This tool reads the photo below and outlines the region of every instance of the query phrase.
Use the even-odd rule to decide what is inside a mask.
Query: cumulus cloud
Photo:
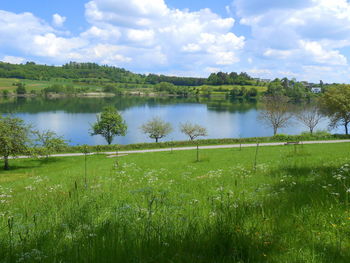
[[[66,21],[66,17],[61,16],[58,14],[54,14],[52,18],[52,22],[54,26],[58,27],[62,27],[65,21]]]
[[[138,63],[140,70],[146,65],[149,67],[162,65],[166,69],[176,66],[181,70],[199,66],[210,67],[217,65],[231,65],[240,61],[240,52],[243,48],[245,43],[245,38],[242,36],[237,36],[231,32],[235,22],[234,18],[224,18],[214,13],[209,9],[204,9],[194,12],[186,10],[170,9],[163,0],[134,0],[126,2],[121,0],[93,0],[86,4],[86,16],[89,22],[96,27],[103,28],[107,26],[117,28],[120,33],[118,44],[125,47],[125,52],[132,57],[133,63]],[[141,57],[131,54],[131,50],[137,54],[142,51]],[[143,62],[141,58],[150,59]]]
[[[85,5],[85,15],[90,27],[77,35],[60,31],[66,18],[58,14],[53,15],[52,26],[30,13],[17,14],[0,10],[0,47],[8,46],[29,55],[49,59],[56,64],[71,60],[82,61],[91,61],[126,67],[136,71],[163,71],[163,73],[176,70],[180,72],[186,71],[207,74],[203,69],[218,66],[229,67],[239,62],[241,53],[245,45],[245,37],[236,35],[232,31],[235,21],[232,17],[225,18],[206,8],[194,12],[169,8],[163,0],[92,0]]]
[[[350,4],[345,0],[300,0],[295,1],[279,0],[266,1],[250,0],[234,0],[233,4],[240,19],[240,23],[251,28],[251,37],[247,41],[247,45],[256,58],[260,58],[261,65],[266,67],[268,64],[277,76],[278,70],[276,66],[278,61],[283,72],[293,72],[304,77],[305,75],[303,71],[304,67],[316,69],[323,66],[348,67],[348,62],[346,56],[342,54],[340,48],[345,48],[350,46]],[[320,72],[320,74],[312,74],[314,79],[325,77],[324,72]],[[335,77],[330,75],[329,79]]]
[[[10,56],[4,56],[1,61],[13,64],[21,64],[25,62],[26,60],[26,59],[22,57]]]
[[[134,71],[166,73],[175,72],[185,75],[207,76],[208,72],[225,71],[246,71],[261,77],[271,77],[295,76],[305,79],[316,80],[322,78],[331,82],[349,75],[347,55],[343,50],[350,47],[350,4],[345,0],[271,0],[267,1],[255,0],[233,0],[232,5],[225,7],[228,17],[224,17],[206,8],[196,11],[182,10],[171,8],[162,0],[90,0],[85,6],[85,16],[88,23],[87,28],[78,34],[62,31],[66,18],[58,14],[54,14],[51,23],[43,20],[30,13],[13,13],[0,10],[0,49],[12,51],[0,54],[9,60],[16,61],[15,57],[36,57],[47,63],[60,64],[71,60],[82,61],[90,61],[124,67]],[[237,34],[236,23],[244,35]],[[340,72],[345,75],[341,78]]]

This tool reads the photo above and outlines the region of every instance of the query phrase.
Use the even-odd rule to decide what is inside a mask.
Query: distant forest
[[[122,68],[104,65],[99,65],[95,63],[83,63],[71,62],[61,66],[56,66],[40,65],[33,62],[28,62],[25,64],[13,64],[0,62],[0,78],[12,78],[36,80],[50,80],[54,78],[72,79],[76,80],[87,79],[105,80],[120,83],[151,84],[157,84],[163,82],[167,82],[179,86],[199,86],[207,84],[210,85],[229,85],[233,84],[242,85],[249,85],[252,83],[252,79],[248,74],[243,72],[239,74],[235,72],[229,73],[217,72],[219,73],[213,73],[207,78],[181,77],[150,74],[146,75],[133,73]]]

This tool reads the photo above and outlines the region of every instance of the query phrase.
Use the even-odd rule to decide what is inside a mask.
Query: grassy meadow
[[[0,91],[5,90],[7,90],[11,92],[15,92],[17,86],[13,85],[15,83],[25,83],[27,92],[34,91],[38,92],[50,86],[55,84],[62,85],[71,85],[77,88],[84,88],[88,90],[101,90],[101,87],[98,87],[98,85],[82,83],[78,82],[73,82],[73,80],[67,79],[53,79],[49,81],[43,80],[30,80],[26,79],[6,78],[0,78]]]
[[[200,150],[199,155],[200,162],[196,161],[196,151],[181,151],[127,155],[116,158],[108,158],[104,155],[56,158],[47,160],[25,159],[11,161],[12,171],[0,171],[0,262],[296,262],[350,262],[350,213],[349,209],[350,167],[350,143],[329,144],[210,150]]]
[[[6,78],[0,78],[0,92],[6,90],[15,93],[17,86],[12,84],[19,83],[25,83],[27,92],[39,92],[45,88],[56,84],[65,86],[66,85],[74,86],[76,88],[82,89],[88,92],[101,92],[104,85],[114,85],[124,91],[138,92],[142,92],[150,93],[154,92],[154,85],[150,84],[145,85],[143,84],[137,84],[117,83],[104,79],[99,79],[100,83],[91,83],[81,82],[77,80],[75,81],[72,79],[53,78],[49,81],[45,80],[30,80],[26,79]],[[206,95],[209,91],[211,96],[225,96],[233,89],[240,89],[242,86],[249,90],[253,88],[257,89],[258,93],[262,93],[267,90],[267,86],[245,85],[204,85],[195,87],[198,89],[200,95]]]

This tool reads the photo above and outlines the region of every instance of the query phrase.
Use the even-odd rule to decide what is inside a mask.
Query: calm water
[[[117,98],[78,98],[48,99],[38,98],[30,99],[0,100],[0,113],[12,112],[16,115],[40,130],[52,130],[68,139],[72,145],[83,144],[95,145],[106,143],[102,137],[89,135],[90,125],[96,121],[96,116],[104,106],[113,105],[120,111],[128,126],[128,134],[124,137],[116,137],[113,143],[125,144],[145,142],[153,142],[146,135],[141,132],[139,126],[156,115],[173,124],[174,130],[165,140],[187,140],[185,136],[179,132],[179,124],[188,121],[200,124],[208,129],[208,138],[222,138],[239,137],[272,136],[272,128],[264,127],[257,119],[259,112],[259,107],[255,102],[249,103],[234,102],[227,100],[215,100],[191,98],[165,98],[119,97]],[[291,134],[298,134],[307,129],[295,121],[293,126],[280,130],[280,133]],[[326,120],[317,129],[327,129]],[[341,129],[335,132],[342,132]]]

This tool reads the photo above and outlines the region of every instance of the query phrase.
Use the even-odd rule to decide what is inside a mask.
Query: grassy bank
[[[0,173],[0,262],[350,262],[350,240],[349,235],[350,219],[348,191],[350,184],[350,161],[349,144],[338,144],[291,146],[233,149],[209,150],[200,151],[200,162],[196,162],[196,151],[165,153],[136,154],[120,157],[118,162],[103,155],[89,156],[85,165],[84,157],[55,158],[48,161],[36,160],[14,160],[14,170]]]
[[[200,145],[198,146],[216,145],[256,143],[272,142],[305,141],[329,140],[346,139],[350,139],[350,136],[339,134],[331,134],[320,131],[322,132],[317,132],[312,135],[308,133],[304,133],[299,135],[285,135],[281,134],[276,136],[266,137],[235,138],[213,139],[201,139],[193,141],[188,140],[186,141],[172,141],[153,143],[143,143],[123,145],[116,145],[76,146],[70,146],[63,149],[61,153],[79,153],[84,152],[86,149],[90,152],[99,152],[114,151],[118,150],[120,151],[133,150],[154,149],[163,148],[180,147],[193,146]]]

